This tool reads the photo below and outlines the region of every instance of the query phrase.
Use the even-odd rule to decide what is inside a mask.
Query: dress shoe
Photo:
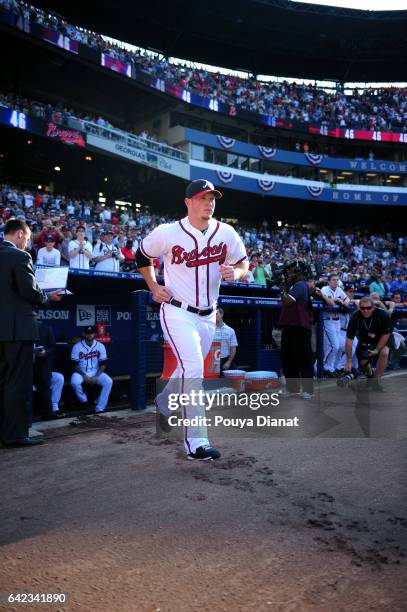
[[[34,438],[26,437],[28,438],[23,438],[19,440],[8,442],[2,442],[3,446],[10,447],[31,446],[33,446],[43,444],[43,439],[41,438]]]

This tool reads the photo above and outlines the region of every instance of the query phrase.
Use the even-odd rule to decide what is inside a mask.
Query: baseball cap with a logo
[[[207,180],[203,179],[199,179],[191,182],[186,188],[185,197],[191,199],[203,196],[207,193],[213,193],[215,198],[218,199],[223,197],[221,192],[217,190],[211,182]]]
[[[96,328],[93,326],[89,326],[84,329],[84,335],[89,334],[96,334],[97,332]]]

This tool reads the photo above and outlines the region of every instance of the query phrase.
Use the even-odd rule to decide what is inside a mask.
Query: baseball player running
[[[144,238],[136,254],[137,265],[156,301],[161,303],[160,318],[163,331],[177,359],[177,367],[165,389],[157,396],[156,402],[160,415],[160,424],[164,430],[169,431],[167,419],[171,413],[168,404],[168,395],[176,386],[181,394],[202,388],[204,360],[210,349],[215,332],[216,306],[221,280],[232,281],[240,280],[246,275],[248,268],[247,255],[242,240],[231,226],[213,218],[216,200],[223,196],[208,180],[199,179],[190,183],[186,188],[185,201],[188,213],[186,217],[174,223],[160,225]],[[221,453],[209,443],[206,426],[190,427],[184,425],[184,445],[188,459],[209,460],[220,458]],[[163,256],[165,287],[157,283],[151,258]],[[205,406],[195,406],[191,400],[184,408],[183,418],[205,417]]]
[[[83,390],[82,386],[83,382],[94,384],[101,386],[101,391],[95,409],[95,413],[100,413],[104,411],[107,405],[113,382],[111,378],[104,372],[106,365],[107,358],[105,346],[96,340],[96,330],[91,326],[85,329],[85,339],[77,343],[72,347],[71,358],[73,362],[75,370],[71,377],[71,384],[79,401],[83,404],[87,403],[87,397]]]

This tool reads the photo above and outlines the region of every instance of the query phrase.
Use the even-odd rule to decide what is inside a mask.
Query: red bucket
[[[220,350],[221,346],[220,342],[213,342],[209,351],[204,361],[204,378],[218,378],[220,375]],[[163,371],[160,378],[166,380],[170,378],[177,366],[177,361],[175,356],[169,343],[165,343],[161,346],[164,348],[164,358]]]

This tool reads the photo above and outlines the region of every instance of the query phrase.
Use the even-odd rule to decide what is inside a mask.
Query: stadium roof
[[[363,11],[280,0],[218,0],[211,2],[200,0],[152,0],[135,2],[128,0],[99,0],[95,2],[72,3],[65,0],[37,0],[35,4],[66,17],[70,22],[126,42],[160,51],[165,55],[174,56],[212,65],[247,70],[256,74],[268,74],[326,80],[369,82],[405,80],[407,61],[407,11]]]

